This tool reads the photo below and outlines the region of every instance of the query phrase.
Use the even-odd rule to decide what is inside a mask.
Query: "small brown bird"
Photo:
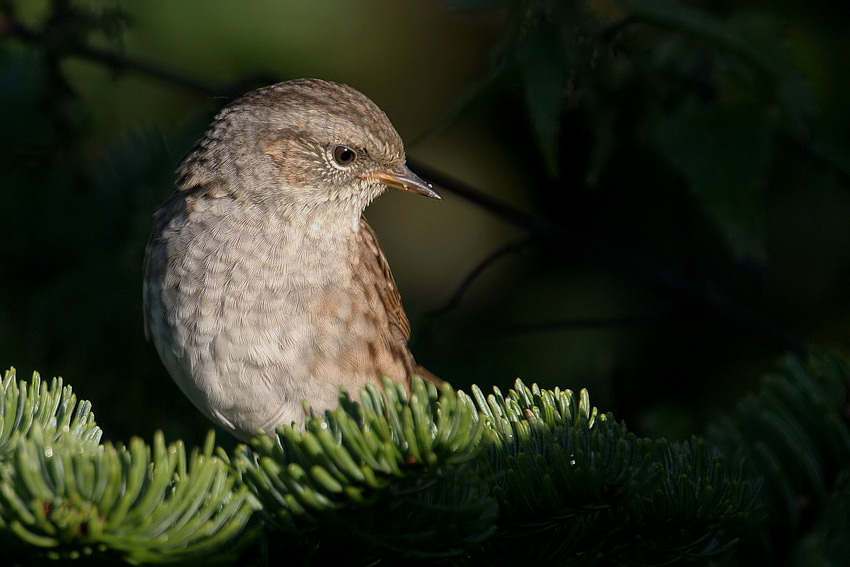
[[[373,102],[351,87],[321,80],[307,79],[283,82],[248,93],[224,108],[178,168],[176,191],[155,214],[153,232],[146,251],[144,283],[145,334],[152,339],[166,368],[185,394],[208,417],[244,440],[261,428],[270,432],[277,425],[303,421],[302,400],[308,400],[317,411],[336,406],[340,386],[354,393],[367,383],[379,383],[382,376],[405,381],[415,374],[439,381],[415,362],[407,344],[411,331],[392,274],[374,232],[361,216],[366,206],[389,187],[438,199],[440,195],[406,166],[403,142],[385,114]]]

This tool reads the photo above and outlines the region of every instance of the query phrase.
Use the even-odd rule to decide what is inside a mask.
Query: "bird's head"
[[[403,142],[383,111],[363,94],[348,86],[316,79],[302,79],[280,83],[251,92],[238,99],[221,111],[212,125],[180,167],[178,185],[184,188],[202,183],[218,183],[236,193],[236,197],[276,205],[298,214],[315,215],[351,214],[358,219],[365,207],[388,187],[439,199],[432,187],[407,168]]]

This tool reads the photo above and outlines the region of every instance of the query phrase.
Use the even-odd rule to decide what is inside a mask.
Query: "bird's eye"
[[[353,149],[347,146],[336,146],[333,151],[333,158],[336,163],[341,166],[349,166],[357,159],[357,152]]]

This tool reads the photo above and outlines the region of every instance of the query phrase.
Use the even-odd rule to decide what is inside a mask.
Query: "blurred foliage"
[[[505,214],[485,201],[475,201],[532,236],[491,282],[491,296],[477,303],[465,293],[470,308],[457,321],[462,331],[446,336],[438,319],[429,326],[442,352],[452,352],[470,374],[498,375],[507,369],[554,384],[566,379],[589,382],[629,418],[640,423],[658,422],[649,405],[662,409],[690,400],[685,412],[701,420],[745,388],[746,368],[787,348],[801,353],[813,339],[846,348],[850,319],[850,247],[850,152],[850,113],[839,101],[850,92],[836,50],[847,49],[847,38],[833,29],[831,4],[803,13],[790,4],[647,1],[627,2],[497,2],[507,13],[505,36],[496,49],[492,71],[439,123],[437,132],[490,101],[527,179],[538,211],[531,220]],[[649,399],[644,393],[659,385],[671,399]],[[820,82],[808,71],[821,66]],[[460,4],[479,9],[481,1]]]
[[[238,9],[213,2],[178,8],[171,4],[49,0],[34,2],[0,2],[0,301],[0,362],[72,377],[78,390],[93,401],[106,439],[149,438],[156,429],[201,447],[206,423],[171,382],[141,332],[141,264],[152,213],[172,188],[173,168],[221,104],[253,86],[302,74],[349,82],[377,100],[404,129],[428,133],[408,148],[418,172],[442,185],[446,199],[437,224],[396,214],[397,232],[379,230],[384,245],[404,238],[448,244],[424,256],[420,249],[390,257],[414,321],[414,349],[419,360],[457,387],[487,380],[505,386],[518,375],[547,387],[585,385],[640,433],[686,439],[753,385],[752,376],[779,352],[804,353],[811,342],[850,348],[850,119],[846,4],[821,0],[809,3],[708,0],[456,0],[438,17],[431,6],[369,1],[352,11],[316,4],[312,8],[245,2]],[[827,515],[798,520],[809,547],[787,552],[804,564],[814,553],[841,554],[839,516],[846,507],[846,480],[837,492],[814,491]],[[764,457],[810,482],[830,468],[829,459],[795,469],[792,458],[770,449]],[[767,488],[787,508],[794,503],[794,479]],[[800,415],[772,409],[772,429]],[[421,312],[455,296],[450,310],[423,316]],[[439,282],[420,275],[448,272],[442,265],[462,266]],[[374,21],[392,22],[385,34],[374,34]],[[405,284],[405,268],[413,263],[421,270]],[[795,431],[788,441],[805,445],[808,437]],[[487,52],[490,61],[459,65]],[[479,219],[485,214],[498,219],[497,229]]]
[[[767,168],[784,140],[804,144],[811,141],[815,103],[781,38],[781,29],[775,19],[765,13],[733,15],[722,19],[684,5],[662,0],[625,1],[614,13],[600,13],[602,3],[566,2],[518,3],[494,75],[479,87],[491,91],[495,85],[521,84],[532,132],[551,176],[557,178],[570,157],[560,152],[560,137],[570,135],[568,121],[562,120],[570,104],[592,128],[584,185],[596,188],[622,145],[634,144],[649,152],[647,159],[672,167],[738,255],[764,257],[764,217]],[[632,122],[624,132],[624,118]]]

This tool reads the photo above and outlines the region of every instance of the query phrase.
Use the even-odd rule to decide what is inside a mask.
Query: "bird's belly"
[[[164,316],[173,338],[169,346],[175,367],[170,369],[183,390],[203,412],[235,431],[250,431],[304,419],[302,400],[308,400],[317,411],[335,407],[341,385],[355,391],[366,382],[378,380],[381,373],[356,353],[368,352],[369,330],[353,323],[352,309],[358,305],[357,290],[342,287],[343,274],[323,267],[324,277],[317,280],[315,267],[276,257],[273,250],[257,251],[247,256],[230,246],[193,252],[188,246],[183,259],[166,277],[165,283],[172,291],[163,301]],[[185,258],[199,258],[195,267]]]
[[[279,273],[255,273],[246,278],[238,268],[214,282],[208,281],[197,290],[188,289],[177,294],[177,303],[171,311],[173,318],[172,324],[179,343],[185,345],[182,356],[189,369],[189,377],[205,399],[205,403],[231,421],[242,422],[249,419],[259,426],[296,420],[302,414],[301,402],[307,395],[308,373],[318,339],[313,331],[317,322],[311,320],[311,291],[282,283]],[[237,427],[244,429],[244,422]]]

